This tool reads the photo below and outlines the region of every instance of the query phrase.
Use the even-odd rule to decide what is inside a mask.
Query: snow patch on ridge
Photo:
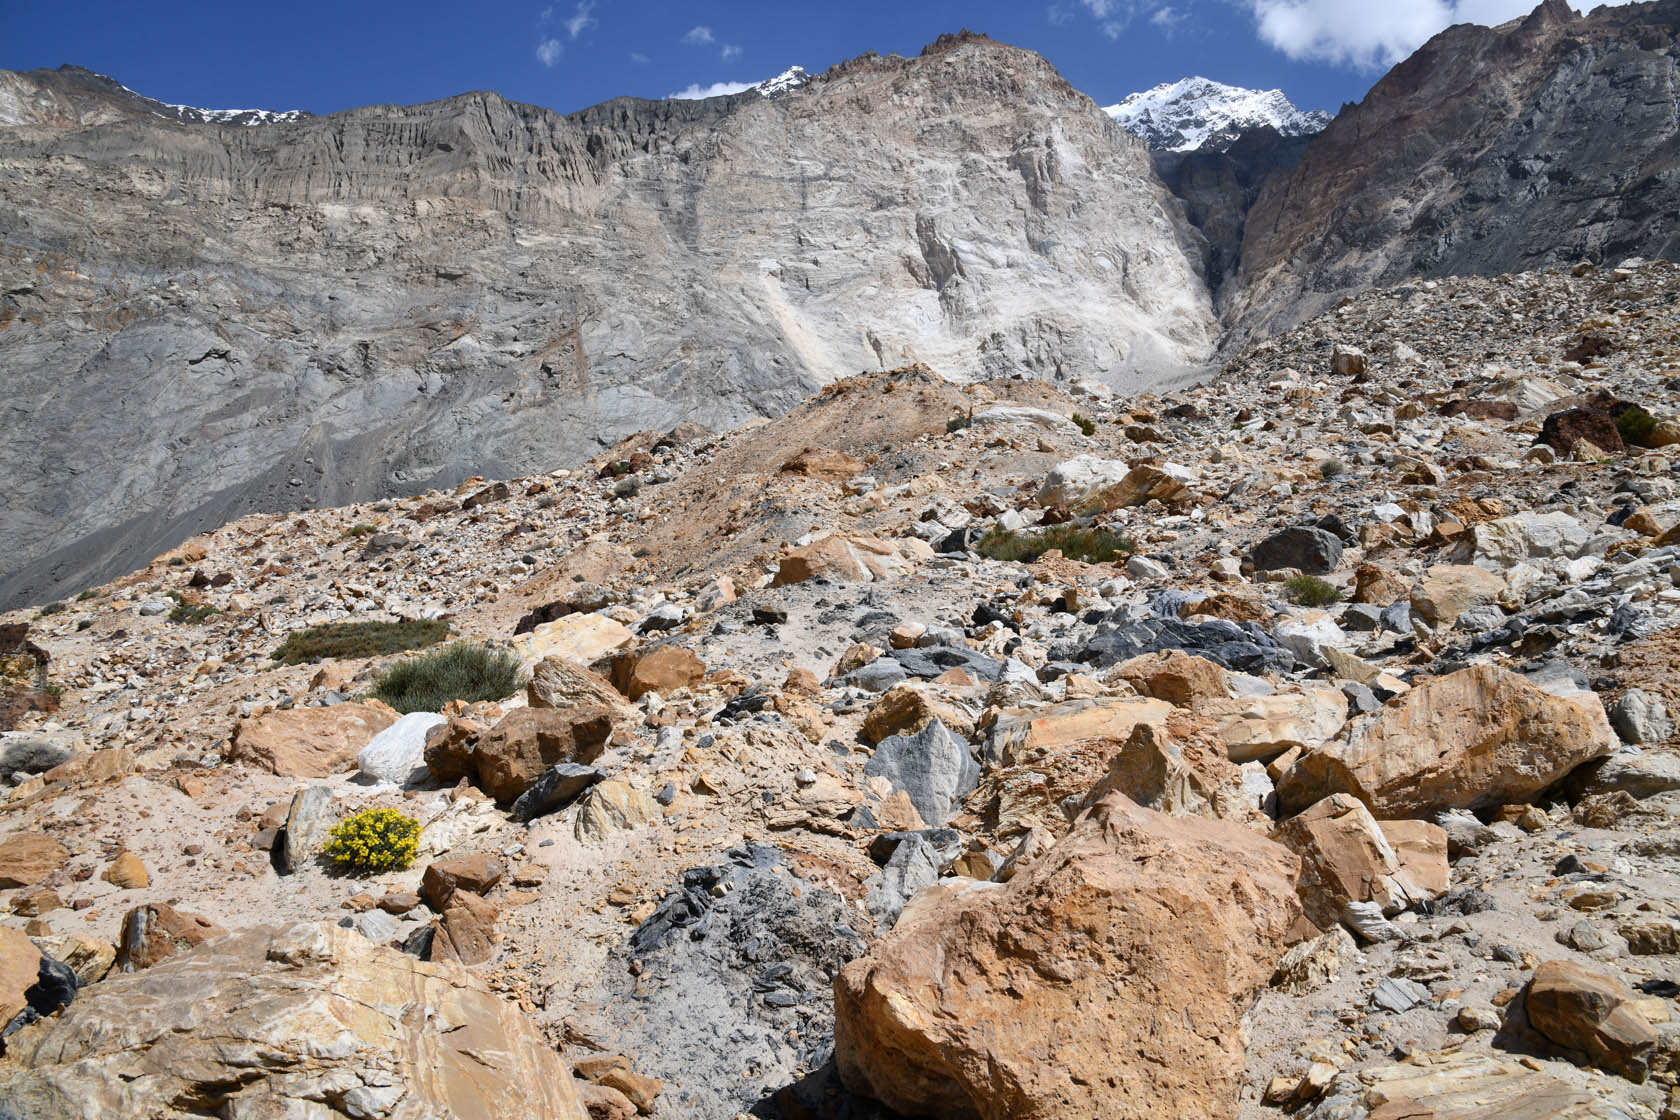
[[[1191,77],[1132,94],[1119,103],[1104,109],[1115,121],[1157,150],[1188,151],[1231,139],[1244,130],[1268,124],[1285,137],[1312,135],[1325,129],[1332,117],[1321,110],[1301,111],[1279,90],[1252,90],[1227,85],[1200,77]]]
[[[693,100],[734,95],[754,90],[767,99],[777,97],[802,87],[811,80],[808,74],[802,67],[794,66],[774,77],[755,84],[742,82],[718,82],[705,86],[695,83],[684,89],[667,95],[667,99]]]

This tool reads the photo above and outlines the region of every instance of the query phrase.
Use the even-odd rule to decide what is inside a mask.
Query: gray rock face
[[[456,483],[471,473],[506,477],[575,462],[631,432],[695,420],[715,429],[786,410],[835,377],[923,360],[948,376],[1026,375],[1144,385],[1199,366],[1212,348],[1212,307],[1186,249],[1194,237],[1160,189],[1143,148],[1035,54],[974,37],[946,38],[916,59],[864,56],[773,100],[754,95],[697,102],[613,101],[567,117],[479,92],[411,108],[383,106],[260,127],[176,122],[58,72],[0,73],[0,209],[7,232],[0,260],[0,349],[11,423],[32,437],[0,442],[8,485],[0,517],[0,607],[42,599],[141,563],[185,536],[252,510],[344,503]]]
[[[866,900],[867,907],[884,929],[891,928],[896,922],[906,904],[919,890],[938,881],[942,861],[938,850],[924,838],[914,835],[897,845],[877,879],[872,879]]]
[[[281,871],[290,873],[300,870],[319,852],[334,822],[333,815],[334,792],[331,786],[317,785],[301,790],[294,796],[280,840],[276,845],[276,861]]]
[[[1387,74],[1359,104],[1347,108],[1314,140],[1297,169],[1268,183],[1247,218],[1240,271],[1221,308],[1237,342],[1299,323],[1355,290],[1398,283],[1410,277],[1515,272],[1591,257],[1612,264],[1629,254],[1671,258],[1680,248],[1680,231],[1669,218],[1680,206],[1680,158],[1673,143],[1680,34],[1680,0],[1601,8],[1581,18],[1562,0],[1547,0],[1526,19],[1497,29],[1466,24],[1448,28]]]
[[[891,736],[881,741],[865,767],[866,775],[887,777],[896,790],[904,790],[927,825],[937,828],[944,826],[955,813],[962,799],[978,786],[979,768],[966,742],[949,731],[940,720],[935,719],[914,735]]]
[[[608,969],[602,981],[616,1035],[609,1044],[637,1057],[637,1070],[682,1087],[682,1116],[703,1120],[729,1120],[828,1060],[833,1050],[832,980],[842,966],[863,952],[863,941],[851,927],[848,903],[830,891],[791,876],[782,853],[757,844],[729,850],[722,864],[684,871],[680,885],[632,935],[629,953],[639,962],[638,976],[626,968]]]

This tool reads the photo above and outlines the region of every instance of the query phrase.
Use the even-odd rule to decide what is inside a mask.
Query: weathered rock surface
[[[0,536],[19,545],[0,577],[0,603],[39,599],[145,560],[184,536],[255,508],[346,501],[552,467],[637,430],[695,418],[715,430],[789,408],[834,377],[923,360],[959,376],[1074,370],[1119,381],[1198,363],[1210,349],[1211,303],[1179,241],[1189,232],[1150,169],[1147,151],[1035,54],[971,36],[950,36],[916,59],[865,55],[783,96],[661,102],[620,99],[566,117],[481,92],[407,108],[381,106],[260,129],[182,125],[48,71],[3,76],[20,107],[44,95],[60,108],[10,121],[0,197],[27,222],[35,252],[74,262],[76,279],[36,277],[26,312],[0,342],[14,400],[49,447],[81,447],[77,463],[29,456],[6,464],[16,499],[4,509]],[[90,389],[114,377],[154,407],[132,443],[113,440],[58,391],[65,368]],[[172,184],[164,197],[135,187],[127,175],[142,164]],[[93,214],[65,202],[95,186],[112,200]],[[99,311],[75,328],[55,310],[72,304]],[[230,320],[227,309],[243,298],[267,309]],[[124,275],[127,294],[96,277]],[[696,321],[713,341],[693,346]]]
[[[1610,753],[1617,743],[1601,704],[1594,697],[1575,702],[1552,695],[1512,672],[1480,665],[1428,681],[1381,711],[1350,723],[1344,737],[1302,755],[1277,784],[1280,807],[1291,814],[1335,792],[1352,793],[1380,819],[1428,817],[1441,810],[1499,805],[1528,800],[1581,765]]]
[[[183,1101],[211,1101],[229,1115],[329,1115],[319,1101],[329,1087],[347,1115],[446,1115],[525,1120],[587,1120],[566,1067],[530,1022],[458,966],[421,962],[340,927],[304,924],[246,930],[133,976],[116,977],[86,991],[59,1018],[36,1024],[8,1040],[6,1064],[0,1067],[0,1096],[25,1115],[48,1120],[179,1114]]]
[[[284,777],[325,778],[352,759],[375,736],[397,721],[398,713],[375,700],[359,704],[344,704],[319,708],[297,708],[272,712],[240,721],[235,730],[228,755],[229,761],[245,762]]]
[[[1232,824],[1165,818],[1115,795],[1101,802],[1056,848],[1006,885],[967,893],[929,910],[913,910],[863,959],[846,966],[836,983],[836,1059],[847,1084],[903,1113],[994,1120],[1070,1116],[1226,1115],[1234,1108],[1244,1063],[1237,1019],[1282,952],[1282,937],[1299,913],[1292,884],[1296,861],[1283,849]]]
[[[1674,212],[1680,196],[1673,174],[1671,77],[1680,10],[1672,1],[1636,8],[1606,5],[1584,19],[1559,0],[1550,0],[1526,18],[1497,29],[1461,23],[1442,32],[1382,78],[1359,104],[1348,106],[1311,145],[1296,169],[1269,182],[1247,217],[1239,278],[1227,290],[1226,318],[1245,334],[1292,325],[1325,309],[1350,290],[1395,284],[1414,276],[1515,272],[1590,257],[1671,256],[1676,249],[1675,230],[1654,216]]]

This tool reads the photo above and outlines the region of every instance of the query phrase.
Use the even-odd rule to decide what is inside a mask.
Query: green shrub
[[[1321,607],[1340,602],[1342,597],[1341,591],[1333,585],[1317,577],[1303,574],[1292,578],[1285,582],[1284,586],[1298,604],[1310,607]]]
[[[449,633],[448,624],[440,619],[393,622],[368,621],[332,623],[289,633],[283,644],[270,655],[272,659],[292,665],[305,663],[324,658],[333,659],[380,656],[433,645],[445,639]]]
[[[969,428],[972,424],[972,413],[964,414],[958,414],[947,421],[946,428],[947,433],[954,433]]]
[[[371,535],[376,532],[376,528],[373,524],[361,523],[346,529],[342,535],[345,538],[358,538]]]
[[[369,809],[341,821],[330,830],[325,852],[339,867],[360,874],[369,874],[406,868],[412,863],[417,853],[420,827],[416,819],[393,809]]]
[[[491,650],[483,645],[463,642],[398,663],[377,678],[369,694],[403,714],[419,711],[436,712],[453,699],[471,702],[502,699],[515,692],[521,684],[518,659],[509,653]]]
[[[1087,436],[1093,436],[1096,428],[1095,422],[1085,417],[1078,413],[1072,414],[1071,421]]]
[[[1016,562],[1031,562],[1049,551],[1059,549],[1065,558],[1090,563],[1113,561],[1117,554],[1132,554],[1137,548],[1131,538],[1104,529],[1068,523],[1033,533],[998,530],[989,531],[978,543],[977,548],[981,554],[993,559]]]
[[[1330,458],[1320,462],[1319,470],[1322,477],[1327,480],[1346,472],[1345,464],[1340,459]]]
[[[186,600],[176,591],[168,594],[177,602],[168,615],[169,620],[177,623],[198,625],[206,622],[212,617],[220,613],[220,609],[207,602]]]
[[[1631,446],[1647,447],[1653,432],[1657,425],[1656,419],[1639,405],[1629,405],[1621,410],[1615,417],[1616,427],[1624,442]]]
[[[89,588],[82,591],[76,597],[76,601],[81,602],[87,601],[98,597],[99,593],[96,589]]]
[[[66,610],[66,604],[60,601],[49,603],[40,608],[38,615],[43,617],[58,614]]]

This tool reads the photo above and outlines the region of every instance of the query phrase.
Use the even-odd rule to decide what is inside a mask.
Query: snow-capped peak
[[[810,81],[809,75],[802,67],[793,66],[776,76],[760,83],[754,87],[764,98],[772,98],[802,87]]]
[[[189,123],[207,123],[252,125],[293,122],[305,119],[313,115],[302,110],[279,111],[262,109],[206,109],[189,106],[159,103],[172,112],[159,113]]]
[[[1332,117],[1321,110],[1301,111],[1279,90],[1260,91],[1234,87],[1197,76],[1133,94],[1104,110],[1120,125],[1146,141],[1152,149],[1188,151],[1228,141],[1247,129],[1269,124],[1285,137],[1312,135],[1326,128]]]

